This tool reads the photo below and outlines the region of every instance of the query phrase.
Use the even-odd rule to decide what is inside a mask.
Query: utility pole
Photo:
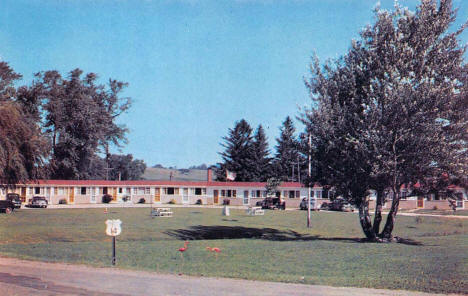
[[[311,134],[309,131],[308,140],[308,184],[308,192],[307,211],[308,211],[307,218],[307,227],[309,228],[311,227],[310,220],[310,209],[311,189],[311,183],[310,185],[311,179]]]

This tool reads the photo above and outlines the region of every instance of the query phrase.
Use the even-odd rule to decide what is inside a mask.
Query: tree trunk
[[[391,209],[387,217],[386,223],[384,228],[380,236],[381,237],[385,239],[392,239],[392,232],[394,227],[396,215],[398,211],[398,209],[400,198],[400,194],[399,192],[395,192],[393,197]]]
[[[376,235],[372,227],[372,224],[371,219],[369,213],[369,203],[367,199],[367,197],[359,206],[359,217],[361,226],[364,233],[369,240],[374,240],[376,239]]]
[[[374,219],[373,230],[376,235],[379,234],[380,230],[380,225],[382,220],[382,216],[381,214],[384,197],[383,196],[383,190],[377,190],[377,195],[375,209],[375,215]]]

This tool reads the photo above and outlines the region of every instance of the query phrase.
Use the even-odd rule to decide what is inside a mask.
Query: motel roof
[[[123,181],[107,180],[37,180],[26,182],[26,185],[73,186],[179,186],[202,187],[253,187],[257,188],[266,186],[267,182],[230,182],[208,181],[180,181],[158,180],[127,180]],[[303,183],[295,182],[283,182],[278,186],[282,188],[293,188],[304,187]]]

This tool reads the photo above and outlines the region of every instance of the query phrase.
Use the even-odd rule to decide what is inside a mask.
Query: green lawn
[[[111,239],[105,235],[105,219],[118,218],[123,221],[123,230],[117,241],[117,266],[123,268],[156,271],[166,273],[181,273],[195,275],[227,277],[327,285],[417,290],[430,292],[461,293],[468,291],[468,251],[468,220],[427,217],[397,217],[396,235],[414,240],[409,244],[380,244],[358,242],[362,236],[356,213],[312,212],[312,230],[305,227],[306,211],[267,211],[265,216],[247,216],[242,210],[231,210],[231,217],[221,217],[221,209],[189,208],[174,208],[174,218],[150,218],[149,208],[115,208],[108,215],[101,209],[21,210],[9,216],[0,214],[0,254],[10,256],[36,260],[81,263],[97,266],[109,266],[111,259]],[[182,259],[178,251],[186,238],[191,241]],[[217,258],[205,248],[217,247],[222,250]]]

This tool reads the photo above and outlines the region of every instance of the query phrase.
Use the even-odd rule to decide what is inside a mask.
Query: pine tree
[[[264,182],[268,179],[271,173],[270,171],[271,169],[269,153],[267,138],[264,131],[262,125],[259,125],[255,133],[252,145],[253,145],[253,179],[250,181],[260,181]]]
[[[225,180],[226,176],[226,170],[235,173],[236,175],[235,181],[250,181],[254,179],[254,165],[252,128],[250,126],[244,119],[242,119],[235,123],[235,127],[233,129],[229,129],[229,135],[223,138],[226,143],[220,144],[227,149],[219,155],[222,155],[223,162],[218,164],[218,168],[216,172],[218,180]]]
[[[295,136],[295,128],[292,121],[288,115],[283,123],[282,127],[280,129],[281,133],[279,138],[277,138],[276,154],[273,163],[275,176],[283,181],[292,180],[293,172],[295,172],[294,180],[298,180],[297,177],[297,171],[298,163],[301,165],[303,161],[299,151],[299,143]]]

